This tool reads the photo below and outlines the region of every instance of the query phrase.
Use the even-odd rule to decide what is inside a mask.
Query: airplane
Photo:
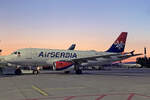
[[[8,63],[17,65],[28,66],[36,66],[34,67],[41,66],[53,66],[53,70],[60,71],[64,71],[67,73],[72,70],[76,72],[76,74],[82,74],[82,68],[83,68],[82,64],[84,63],[88,63],[91,61],[95,62],[96,65],[98,63],[96,62],[104,63],[116,61],[115,57],[116,58],[120,58],[116,60],[125,59],[126,59],[130,57],[141,55],[142,54],[136,54],[132,55],[128,53],[124,54],[121,54],[122,50],[124,50],[126,37],[127,36],[127,32],[122,32],[122,33],[119,37],[111,47],[110,49],[105,52],[92,51],[88,51],[70,50],[50,49],[40,48],[26,48],[20,49],[7,56],[0,57],[1,63]]]

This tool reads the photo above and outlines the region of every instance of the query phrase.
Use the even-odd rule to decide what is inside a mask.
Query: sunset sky
[[[136,53],[143,53],[144,45],[148,50],[148,54],[150,54],[149,50],[150,48],[150,0],[0,0],[0,47],[3,51],[2,55],[6,55],[18,49],[23,48],[30,48],[28,47],[37,48],[65,49],[66,49],[73,43],[77,44],[76,50],[91,50],[104,51],[108,49],[121,32],[128,32],[127,42],[125,51],[129,51],[136,50]]]

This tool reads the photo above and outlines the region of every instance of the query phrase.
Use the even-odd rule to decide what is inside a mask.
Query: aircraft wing
[[[114,53],[116,54],[108,54],[102,55],[92,56],[80,58],[71,59],[71,61],[76,62],[86,62],[88,60],[96,60],[96,58],[103,58],[108,57],[121,55],[118,53]]]

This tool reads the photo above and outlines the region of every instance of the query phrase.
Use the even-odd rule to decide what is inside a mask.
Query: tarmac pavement
[[[62,72],[56,72],[42,71],[41,74],[37,75],[27,74],[18,76],[14,75],[4,75],[0,76],[0,100],[150,100],[150,69],[112,69],[114,70],[94,71],[84,71],[82,75],[77,75],[73,73],[69,74],[65,74]]]

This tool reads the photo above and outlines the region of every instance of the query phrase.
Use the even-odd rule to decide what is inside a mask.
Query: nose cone
[[[22,63],[22,58],[15,55],[8,55],[10,56],[6,56],[4,60],[8,63],[15,64],[20,64],[21,61]]]
[[[6,60],[5,57],[7,56],[0,56],[0,64],[4,64],[8,62]]]
[[[5,62],[10,63],[14,62],[15,60],[16,59],[12,56],[5,56],[4,58]]]

